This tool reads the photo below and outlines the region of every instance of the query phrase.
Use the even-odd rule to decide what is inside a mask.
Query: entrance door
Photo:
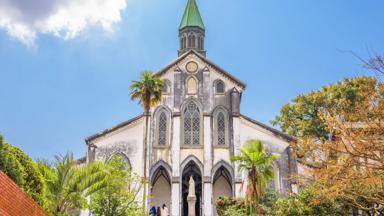
[[[182,180],[182,201],[183,199],[182,208],[182,216],[188,216],[188,204],[187,200],[189,184],[189,180],[191,176],[192,176],[195,182],[196,203],[195,210],[197,211],[195,212],[196,216],[201,216],[202,210],[201,206],[202,202],[202,181],[201,172],[197,165],[192,161],[190,161],[185,167],[183,171]]]

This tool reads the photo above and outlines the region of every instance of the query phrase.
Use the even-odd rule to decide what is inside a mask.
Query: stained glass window
[[[160,116],[159,114],[158,125],[158,145],[166,145],[167,139],[167,117],[165,113],[166,112],[161,112]]]
[[[187,106],[184,111],[184,145],[199,145],[200,143],[200,113],[199,109],[195,103],[194,102],[190,102]]]
[[[226,140],[225,136],[226,137],[225,133],[226,129],[225,121],[225,117],[223,113],[224,112],[219,112],[217,116],[217,144],[220,145],[225,145]]]

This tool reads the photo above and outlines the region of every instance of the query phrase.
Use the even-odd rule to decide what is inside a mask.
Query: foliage
[[[285,106],[280,115],[276,119],[284,130],[299,136],[298,142],[294,146],[300,157],[301,162],[311,165],[314,169],[312,176],[318,187],[316,193],[325,195],[330,199],[338,199],[347,205],[367,212],[371,211],[380,212],[384,211],[384,105],[384,83],[370,77],[362,77],[351,79],[326,87],[321,90],[298,98],[303,98],[319,103],[311,109],[307,109],[307,103],[296,99],[294,103]],[[317,128],[316,124],[321,124],[322,130],[312,130],[317,132],[311,132],[310,128]],[[320,137],[318,131],[326,131],[326,136]],[[313,109],[317,110],[313,116]]]
[[[45,192],[45,183],[43,178],[35,162],[19,148],[10,145],[4,142],[3,138],[0,134],[0,169],[6,174],[33,199],[43,207],[46,207]]]
[[[90,208],[91,212],[98,216],[120,216],[135,215],[139,214],[140,209],[136,203],[135,199],[139,192],[141,188],[141,183],[139,177],[131,172],[130,168],[123,161],[123,157],[116,155],[111,158],[111,159],[106,166],[107,177],[106,178],[106,187],[100,190],[91,196],[91,201]]]
[[[216,208],[218,215],[231,216],[235,215],[240,216],[250,215],[251,213],[250,205],[246,204],[245,199],[241,198],[240,199],[236,199],[229,197],[219,197],[215,204],[216,204]],[[258,212],[262,215],[273,215],[273,214],[275,210],[275,204],[280,196],[271,188],[269,186],[266,191],[260,200],[259,207],[260,211]],[[252,213],[256,214],[255,212]]]
[[[348,110],[343,110],[336,112],[329,112],[323,117],[329,130],[333,130],[334,138],[323,143],[315,143],[310,140],[305,140],[308,152],[312,153],[311,157],[315,159],[318,164],[323,164],[316,171],[315,175],[316,182],[321,185],[321,189],[318,193],[324,193],[331,197],[339,197],[352,206],[356,208],[367,212],[371,211],[384,212],[384,104],[384,84],[377,81],[370,91],[364,93],[358,107],[351,112]],[[318,155],[325,155],[319,159]]]
[[[366,95],[375,91],[375,86],[377,86],[377,80],[371,77],[360,77],[352,79],[345,79],[344,81],[331,85],[323,87],[321,90],[311,92],[305,95],[301,95],[292,100],[292,102],[284,105],[281,109],[280,114],[272,121],[273,125],[278,125],[285,132],[299,138],[309,138],[316,139],[319,143],[330,139],[331,133],[326,124],[325,119],[322,118],[323,114],[327,112],[331,112],[336,113],[342,111],[346,111],[353,113],[360,105]],[[299,150],[298,155],[300,157],[306,156],[300,151],[302,146],[299,145],[297,150]]]
[[[53,215],[64,215],[71,211],[80,209],[86,205],[86,197],[103,188],[106,184],[105,180],[106,174],[101,163],[97,162],[85,165],[86,164],[77,165],[75,160],[73,159],[73,155],[68,153],[64,156],[55,156],[55,160],[53,164],[49,164],[48,162],[41,161],[37,164],[47,183],[47,194],[49,210]]]
[[[230,215],[243,216],[251,214],[250,213],[249,209],[247,212],[247,206],[244,199],[235,199],[231,197],[223,196],[225,197],[219,197],[215,204],[216,206],[216,210],[219,216],[220,215],[225,215],[223,216]]]
[[[273,188],[269,187],[268,186],[265,193],[262,197],[260,201],[259,205],[265,215],[273,215],[273,214],[275,211],[275,206],[277,201],[280,197],[280,196]]]
[[[143,188],[144,186],[143,193],[143,199],[142,204],[143,202],[142,215],[146,214],[146,210],[147,190],[147,154],[148,136],[149,114],[150,108],[156,105],[161,102],[162,92],[164,85],[163,81],[158,77],[149,71],[145,71],[141,73],[141,77],[139,81],[132,81],[130,88],[130,92],[131,100],[138,100],[141,105],[142,105],[144,109],[145,119],[145,134],[143,147],[144,151],[144,166]]]
[[[260,208],[258,206],[262,197],[264,193],[264,189],[268,182],[273,179],[274,175],[272,170],[271,165],[277,156],[270,154],[262,144],[260,140],[249,140],[244,146],[241,150],[241,154],[231,157],[231,162],[238,162],[238,167],[239,171],[246,171],[248,178],[248,182],[246,194],[246,203],[250,202],[253,212],[257,212]]]
[[[139,81],[132,81],[132,83],[130,87],[130,91],[131,99],[134,100],[138,100],[139,102],[143,107],[146,112],[148,112],[150,108],[156,105],[161,101],[162,91],[164,84],[162,80],[155,76],[152,72],[148,71],[143,71],[142,73]]]
[[[279,198],[275,206],[273,214],[277,216],[305,216],[309,215],[318,216],[329,216],[327,215],[339,216],[348,215],[348,210],[338,200],[334,199],[330,199],[329,197],[316,193],[317,187],[315,186],[310,186],[297,194],[291,194],[286,198]]]

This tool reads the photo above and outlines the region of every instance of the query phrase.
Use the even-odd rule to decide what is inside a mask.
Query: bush
[[[308,187],[302,191],[298,194],[292,194],[285,198],[281,198],[277,201],[276,210],[273,215],[282,216],[305,216],[309,215],[320,216],[326,216],[330,215],[337,216],[348,215],[347,208],[343,205],[338,200],[329,198],[316,193],[316,186],[313,185]]]
[[[43,178],[41,174],[38,169],[37,164],[27,155],[20,149],[4,142],[3,138],[0,134],[0,169],[6,174],[21,188],[33,199],[37,202],[42,206],[45,207],[46,200],[45,199],[45,183]]]

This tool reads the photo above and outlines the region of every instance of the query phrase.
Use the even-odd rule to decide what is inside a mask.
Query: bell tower
[[[194,50],[203,55],[204,56],[207,54],[204,48],[205,32],[205,27],[198,8],[195,0],[188,0],[188,2],[181,22],[179,28],[179,36],[180,48],[178,52],[179,56],[190,50]]]

